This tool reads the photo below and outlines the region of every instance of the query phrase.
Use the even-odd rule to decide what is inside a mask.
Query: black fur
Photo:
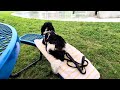
[[[42,25],[41,30],[41,34],[42,36],[45,31],[46,28],[47,30],[48,31],[54,31],[55,32],[54,28],[51,22],[46,22]]]
[[[48,37],[47,42],[49,42],[51,44],[55,44],[55,48],[60,51],[65,47],[65,43],[66,43],[64,39],[60,36],[56,34],[52,31],[51,32],[49,38]]]
[[[53,55],[56,59],[61,59],[59,60],[64,61],[64,59],[65,51],[63,49],[62,51],[56,50],[52,51],[54,50],[49,50],[49,54]]]

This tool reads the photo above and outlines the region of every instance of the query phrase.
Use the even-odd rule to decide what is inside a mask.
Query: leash
[[[84,68],[88,65],[88,61],[86,59],[85,61],[85,56],[82,57],[81,63],[76,62],[71,56],[70,54],[66,52],[65,55],[68,56],[66,57],[70,59],[64,59],[67,60],[67,65],[73,68],[77,68],[78,69],[80,73],[85,74],[86,74],[86,69]],[[74,63],[75,67],[70,65],[69,62],[70,62]],[[86,61],[86,65],[85,63]]]

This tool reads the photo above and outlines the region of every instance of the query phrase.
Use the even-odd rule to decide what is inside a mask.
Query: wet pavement
[[[86,22],[120,22],[120,18],[107,18],[101,19],[95,16],[90,16],[85,13],[85,11],[76,11],[73,15],[73,11],[17,11],[13,13],[12,14],[12,15],[21,17],[26,18],[31,18],[45,20],[51,20],[66,21],[71,21]]]

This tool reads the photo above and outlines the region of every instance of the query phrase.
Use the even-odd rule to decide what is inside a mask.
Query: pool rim
[[[18,38],[17,34],[16,29],[10,25],[9,24],[1,23],[0,24],[6,25],[9,29],[10,28],[12,32],[12,36],[10,41],[8,45],[4,51],[2,53],[0,57],[0,70],[2,68],[5,63],[8,59],[15,46],[17,41],[17,36]]]

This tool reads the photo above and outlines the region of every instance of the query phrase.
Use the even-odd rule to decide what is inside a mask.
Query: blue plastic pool
[[[8,79],[10,75],[11,74],[14,67],[17,59],[18,57],[18,55],[20,51],[20,47],[19,38],[15,29],[16,28],[14,28],[11,26],[7,24],[1,23],[0,24],[0,79]]]

